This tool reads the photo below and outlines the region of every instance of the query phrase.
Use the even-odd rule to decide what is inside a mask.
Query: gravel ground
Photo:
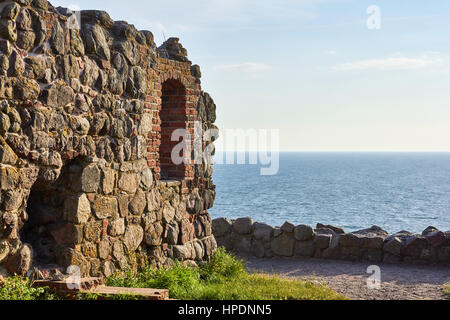
[[[439,300],[446,299],[442,292],[442,286],[450,281],[450,266],[411,266],[378,264],[381,270],[381,289],[371,290],[367,288],[367,279],[372,275],[367,273],[367,268],[372,264],[342,261],[320,260],[309,259],[305,260],[281,259],[257,259],[251,258],[247,260],[249,270],[278,274],[284,277],[311,280],[324,282],[336,291],[354,300]]]

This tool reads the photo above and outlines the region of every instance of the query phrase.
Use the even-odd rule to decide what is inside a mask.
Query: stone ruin
[[[186,51],[176,38],[171,38],[157,49],[151,31],[140,31],[123,21],[114,21],[104,11],[82,11],[80,20],[68,9],[54,7],[45,0],[0,1],[0,231],[0,275],[25,274],[37,267],[57,266],[63,269],[73,265],[78,266],[83,276],[108,276],[119,270],[147,265],[158,267],[170,265],[175,259],[191,265],[208,258],[218,247],[212,232],[212,222],[207,210],[212,207],[215,197],[215,187],[212,181],[212,168],[207,161],[193,163],[190,154],[182,155],[189,160],[180,166],[171,162],[171,150],[176,143],[170,140],[174,129],[183,128],[193,135],[195,123],[200,123],[203,130],[214,128],[216,106],[210,96],[201,90],[201,69],[188,60]],[[202,141],[202,148],[209,146],[214,141]]]

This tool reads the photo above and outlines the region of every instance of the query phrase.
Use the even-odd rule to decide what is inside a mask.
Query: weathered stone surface
[[[78,224],[83,224],[87,222],[91,216],[91,205],[85,193],[80,195],[74,196],[66,199],[64,205],[64,211],[65,215],[69,221]]]
[[[244,235],[249,234],[252,232],[253,224],[254,223],[252,219],[250,218],[241,218],[234,221],[233,226],[233,230],[235,233]]]
[[[335,233],[340,234],[345,234],[345,232],[343,228],[338,227],[330,225],[324,225],[319,223],[318,225],[317,223],[316,229],[330,229],[334,231]]]
[[[436,231],[432,232],[426,233],[425,237],[428,243],[429,244],[434,247],[436,248],[441,246],[442,245],[446,242],[446,237],[444,233],[440,231]]]
[[[7,260],[6,265],[7,268],[11,274],[16,274],[21,276],[25,276],[28,271],[31,267],[32,260],[33,254],[32,248],[28,245],[25,244],[13,255]]]
[[[126,231],[124,237],[124,243],[128,250],[131,251],[135,251],[140,245],[143,241],[144,236],[144,232],[142,227],[138,225],[129,225],[126,229]]]
[[[394,237],[387,242],[386,243],[383,248],[384,251],[393,255],[400,256],[402,248],[402,242],[399,238],[395,237]]]
[[[295,228],[295,225],[294,224],[289,222],[285,222],[281,228],[282,231],[285,232],[290,233],[294,232]]]
[[[297,241],[295,245],[295,256],[304,257],[313,257],[315,252],[315,246],[314,241],[310,240],[308,241]]]
[[[330,245],[332,237],[332,235],[320,234],[318,234],[314,236],[314,242],[317,248],[320,249],[327,249]]]
[[[112,221],[109,225],[109,234],[114,237],[122,235],[125,233],[125,219],[121,218],[123,219],[119,219]]]
[[[271,243],[271,249],[273,253],[279,256],[291,257],[294,253],[295,240],[293,234],[286,233],[282,233],[281,235],[273,239]]]
[[[255,223],[254,226],[254,231],[253,235],[256,240],[260,240],[263,242],[270,242],[273,231],[273,229],[272,227],[265,224]]]
[[[114,217],[118,217],[119,213],[118,210],[118,206],[117,199],[114,197],[102,196],[96,196],[92,206],[95,216],[99,219],[104,219]]]
[[[213,232],[216,237],[222,237],[226,235],[231,234],[231,232],[233,228],[233,224],[231,220],[226,218],[217,218],[219,219],[214,219],[212,222]]]
[[[90,165],[84,169],[81,178],[81,184],[83,192],[90,193],[95,193],[98,191],[100,184],[100,178],[101,172],[97,165],[93,164],[91,165]]]
[[[294,232],[296,240],[301,241],[308,241],[314,238],[315,233],[312,227],[310,226],[304,225],[300,225],[296,227]]]
[[[129,204],[129,210],[131,214],[136,215],[142,215],[146,206],[147,206],[146,200],[146,196],[144,192],[140,190],[139,189]]]

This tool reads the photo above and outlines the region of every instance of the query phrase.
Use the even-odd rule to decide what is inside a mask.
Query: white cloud
[[[223,65],[218,66],[214,69],[218,70],[229,71],[252,72],[258,72],[267,71],[272,69],[272,66],[266,64],[260,63],[250,62],[246,62],[244,63],[233,64]]]
[[[426,57],[418,58],[396,57],[390,57],[392,58],[379,59],[375,59],[361,60],[340,64],[332,67],[332,70],[337,71],[351,71],[374,70],[406,70],[421,69],[433,67],[439,65],[442,61],[439,59]]]
[[[337,54],[337,51],[333,50],[329,50],[325,52],[327,53],[325,54],[333,55]]]

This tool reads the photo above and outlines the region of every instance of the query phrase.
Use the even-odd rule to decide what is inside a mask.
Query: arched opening
[[[64,268],[68,266],[64,253],[68,248],[72,248],[82,240],[81,226],[76,226],[74,222],[68,222],[68,208],[73,216],[78,208],[76,201],[78,192],[73,189],[79,189],[80,185],[79,179],[83,168],[75,162],[67,164],[62,168],[59,178],[55,181],[51,182],[47,181],[41,177],[36,181],[30,190],[26,210],[28,218],[22,227],[20,233],[21,241],[30,245],[33,250],[33,267],[42,268],[46,268],[51,266]]]
[[[187,119],[186,110],[186,90],[182,83],[176,80],[168,80],[162,84],[162,108],[160,113],[161,125],[161,143],[159,152],[161,173],[161,180],[181,179],[185,177],[185,167],[184,163],[179,165],[175,164],[172,159],[172,149],[182,141],[172,141],[172,133],[178,129],[186,129],[186,123]],[[186,156],[184,155],[180,153],[180,157]]]

